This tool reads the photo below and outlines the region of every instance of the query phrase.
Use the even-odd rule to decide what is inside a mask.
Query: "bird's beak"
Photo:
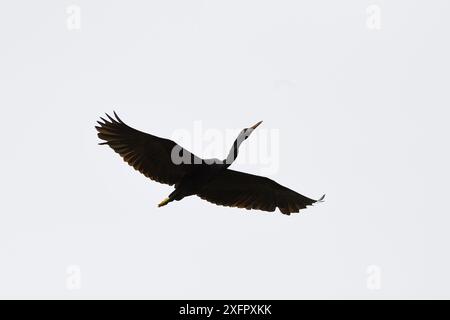
[[[251,127],[249,128],[253,129],[256,129],[262,122],[263,121],[260,121]]]

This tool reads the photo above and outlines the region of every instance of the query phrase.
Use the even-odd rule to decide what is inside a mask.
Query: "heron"
[[[163,207],[173,201],[179,201],[186,197],[196,195],[202,199],[217,205],[273,212],[278,208],[281,213],[287,215],[295,213],[317,202],[323,201],[325,195],[316,200],[307,197],[276,182],[269,178],[228,169],[238,155],[240,144],[247,139],[262,122],[260,121],[251,127],[245,128],[241,131],[232,146],[227,157],[223,160],[213,159],[203,159],[190,152],[171,140],[163,138],[137,130],[124,123],[114,110],[113,117],[106,113],[106,118],[100,117],[101,121],[96,121],[99,125],[95,127],[101,140],[100,145],[107,145],[122,157],[124,161],[148,178],[157,182],[174,186],[174,190],[157,207]]]

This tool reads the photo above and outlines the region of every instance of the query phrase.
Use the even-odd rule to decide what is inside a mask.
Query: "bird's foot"
[[[160,204],[159,202],[158,207],[161,207],[166,205],[171,201],[169,200],[171,199],[168,198],[164,199]]]

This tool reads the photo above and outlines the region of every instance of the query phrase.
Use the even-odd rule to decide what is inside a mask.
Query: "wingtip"
[[[123,122],[119,117],[116,112],[116,111],[113,110],[113,113],[119,123],[124,124]]]
[[[322,195],[316,202],[324,202],[324,197],[325,199],[326,194]]]
[[[105,113],[105,114],[109,120],[110,122],[115,123],[116,121],[107,113]]]

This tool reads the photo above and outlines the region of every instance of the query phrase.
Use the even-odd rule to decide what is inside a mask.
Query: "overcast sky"
[[[343,1],[192,0],[188,1],[22,1],[5,2],[0,13],[0,93],[2,152],[0,163],[0,297],[77,298],[415,298],[450,298],[449,218],[449,71],[449,2],[445,0]],[[198,155],[224,158],[236,133],[260,120],[265,121],[241,147],[242,159],[231,168],[267,176],[307,196],[317,198],[326,193],[326,201],[291,216],[215,206],[194,196],[158,209],[157,205],[173,188],[146,179],[122,161],[109,147],[99,146],[94,127],[99,116],[114,109],[132,127],[164,137],[173,138]]]

